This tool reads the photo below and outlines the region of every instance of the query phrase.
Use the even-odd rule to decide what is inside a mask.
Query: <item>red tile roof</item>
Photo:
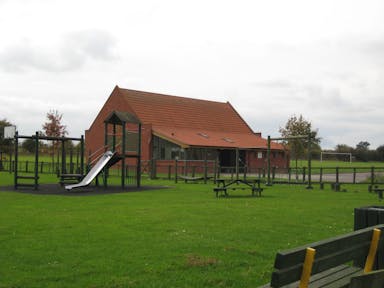
[[[244,149],[251,148],[267,148],[267,140],[253,134],[237,133],[230,132],[212,131],[204,129],[194,129],[171,127],[153,126],[152,129],[154,134],[183,146],[217,147],[220,148],[240,148]],[[280,145],[275,143],[271,143],[271,149],[283,149]]]
[[[243,119],[237,113],[229,103],[209,101],[182,97],[144,92],[118,88],[121,94],[132,108],[142,123],[163,126],[199,129],[204,128],[213,131],[231,131],[237,133],[254,133]]]
[[[138,91],[120,88],[116,86],[118,93],[140,120],[144,124],[151,124],[154,134],[182,146],[186,146],[246,148],[267,148],[267,141],[259,136],[255,135],[252,130],[236,111],[229,102],[219,102],[203,100]],[[285,149],[281,145],[274,143],[271,149]]]

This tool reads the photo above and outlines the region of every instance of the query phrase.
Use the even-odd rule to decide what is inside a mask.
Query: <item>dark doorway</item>
[[[236,165],[236,150],[231,150],[227,149],[225,150],[219,150],[219,160],[220,166],[225,167],[235,167]],[[239,166],[242,167],[246,165],[245,159],[246,159],[244,150],[240,150],[239,153]]]

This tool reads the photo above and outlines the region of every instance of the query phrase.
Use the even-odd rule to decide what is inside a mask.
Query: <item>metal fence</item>
[[[154,179],[158,178],[163,179],[176,180],[177,177],[203,177],[214,180],[222,178],[233,179],[256,179],[267,180],[268,174],[267,168],[263,168],[244,166],[240,166],[237,171],[236,166],[221,166],[215,161],[182,160],[178,161],[173,160],[171,161],[142,161],[141,166],[142,175]],[[384,184],[384,167],[375,167],[330,167],[312,168],[311,171],[306,167],[294,168],[285,168],[271,167],[269,173],[270,179],[273,183],[308,184],[309,172],[313,183],[338,183],[359,184],[363,183],[370,184]],[[38,162],[38,173],[43,174],[57,174],[74,173],[78,174],[81,170],[80,163],[66,163],[64,172],[61,162]],[[19,161],[17,167],[19,173],[34,173],[35,165],[35,161]],[[0,171],[7,171],[13,174],[15,167],[15,160],[4,160],[0,162]],[[134,183],[137,173],[137,169],[135,165],[126,165],[126,173],[129,183]],[[109,169],[109,175],[121,177],[121,167],[119,163]]]

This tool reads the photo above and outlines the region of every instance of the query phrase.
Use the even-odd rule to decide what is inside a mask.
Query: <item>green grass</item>
[[[144,180],[145,185],[168,185],[168,189],[84,197],[76,197],[52,195],[48,196],[11,192],[0,192],[0,287],[255,287],[268,282],[277,250],[293,247],[351,231],[353,226],[353,208],[369,205],[379,205],[376,195],[367,193],[366,186],[346,186],[347,192],[338,193],[325,190],[306,190],[304,186],[275,186],[266,188],[261,198],[249,197],[250,191],[228,191],[235,197],[215,199],[211,184],[176,184],[170,181],[156,181]],[[8,173],[1,172],[1,183],[12,183]]]
[[[310,165],[314,168],[318,168],[323,167],[330,168],[343,167],[348,168],[352,167],[359,168],[383,167],[384,167],[384,162],[351,162],[353,163],[341,161],[326,160],[321,162],[322,161],[316,160],[312,160]],[[308,167],[308,160],[298,160],[298,167]],[[292,168],[296,167],[296,164],[294,160],[291,160],[290,165]]]

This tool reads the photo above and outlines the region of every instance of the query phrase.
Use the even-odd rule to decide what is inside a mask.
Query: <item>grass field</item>
[[[368,193],[366,185],[346,186],[347,192],[332,192],[328,190],[306,190],[304,186],[275,186],[266,188],[261,198],[249,197],[250,191],[229,191],[233,197],[216,199],[212,190],[213,184],[178,184],[168,181],[157,181],[144,180],[144,185],[163,185],[169,188],[149,191],[74,197],[55,195],[37,195],[13,192],[0,192],[0,287],[255,287],[268,282],[277,250],[285,249],[351,231],[353,226],[353,208],[369,205],[380,205],[376,195]],[[12,174],[0,172],[1,184],[12,184]],[[54,180],[46,177],[42,182],[49,182]]]
[[[322,161],[316,160],[312,160],[310,165],[314,168],[326,167],[327,168],[345,167],[347,168],[351,167],[360,168],[380,167],[384,167],[384,162],[355,162],[349,163],[351,162],[337,161],[328,160]],[[299,160],[298,163],[298,167],[308,167],[308,161],[306,160]],[[290,167],[294,168],[296,164],[294,160],[291,160],[290,165]]]

